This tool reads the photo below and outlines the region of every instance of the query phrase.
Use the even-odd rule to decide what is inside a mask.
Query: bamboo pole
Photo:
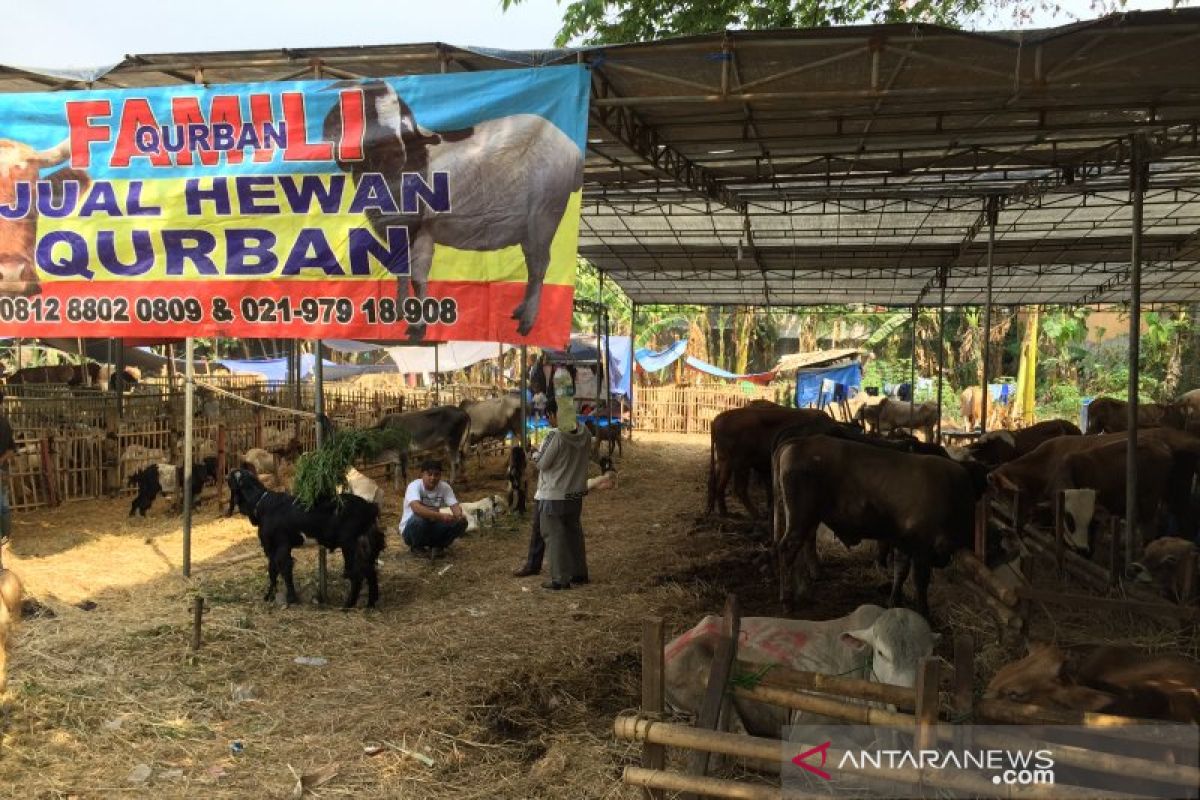
[[[966,582],[962,584],[970,593],[981,601],[995,616],[1002,627],[1020,627],[1020,618],[1018,613],[1011,607],[1001,602],[985,589],[977,583],[971,582]]]
[[[784,743],[778,740],[746,735],[700,730],[692,727],[642,719],[623,714],[614,721],[614,732],[618,739],[633,741],[648,741],[666,746],[773,762],[781,761]],[[992,782],[973,775],[954,774],[931,770],[898,767],[885,772],[890,781],[908,784],[920,784],[969,792],[977,796],[992,797],[997,790]],[[1013,797],[1044,798],[1051,800],[1071,798],[1115,798],[1125,796],[1109,792],[1056,785],[1057,786],[1005,787],[1006,794]],[[879,771],[841,763],[845,751],[831,749],[827,750],[827,757],[841,775],[861,776],[878,779],[884,776]],[[794,742],[797,752],[810,747],[808,743]]]
[[[650,797],[665,797],[664,791],[686,792],[698,795],[736,800],[781,800],[782,791],[776,787],[735,782],[731,780],[680,774],[673,772],[627,766],[623,772],[622,781],[628,785],[642,787]],[[788,797],[796,797],[790,793]]]
[[[1030,587],[1019,587],[1018,595],[1034,601],[1070,605],[1080,608],[1105,609],[1130,613],[1145,613],[1173,617],[1200,622],[1200,608],[1191,608],[1168,603],[1118,598],[1097,597],[1089,595],[1062,593]]]
[[[972,553],[964,550],[958,552],[956,559],[959,566],[970,573],[977,583],[985,588],[998,600],[1007,606],[1015,606],[1018,599],[1014,588],[1001,584],[984,563]]]
[[[820,673],[799,671],[780,666],[771,666],[757,686],[796,692],[820,692],[826,694],[834,694],[859,700],[884,703],[908,709],[916,708],[916,691],[912,688],[879,683],[858,679],[827,675]],[[739,660],[736,664],[736,674],[743,675],[753,674],[763,669],[763,665]]]
[[[760,685],[753,688],[734,687],[735,697],[826,716],[852,724],[887,726],[908,729],[916,728],[916,719],[912,715],[889,711],[875,706],[860,704],[835,697],[805,693],[769,686]]]

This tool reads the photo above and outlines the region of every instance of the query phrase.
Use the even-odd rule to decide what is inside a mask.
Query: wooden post
[[[1054,497],[1054,517],[1055,557],[1057,572],[1057,576],[1060,580],[1064,577],[1065,567],[1065,495],[1064,491],[1057,491]]]
[[[643,714],[661,715],[664,710],[665,689],[664,674],[664,621],[660,616],[643,620],[642,637],[642,696],[641,709]],[[661,745],[644,742],[642,748],[642,766],[647,769],[661,770],[665,764],[665,748]],[[654,800],[660,800],[666,796],[661,790],[645,788],[645,796]]]
[[[955,722],[959,722],[969,717],[973,706],[974,664],[974,639],[970,633],[962,633],[954,636],[954,663],[953,706]]]
[[[704,699],[699,711],[694,728],[712,731],[716,730],[720,720],[722,708],[726,700],[726,691],[737,649],[737,642],[740,632],[740,605],[735,594],[727,595],[722,624],[722,632],[713,657]],[[697,751],[690,754],[687,772],[693,775],[707,775],[710,753]],[[694,795],[684,795],[685,800],[694,800]]]
[[[973,637],[969,633],[955,634],[953,645],[954,649],[954,665],[952,711],[952,721],[955,727],[955,740],[958,747],[966,749],[971,747],[969,732],[973,717],[974,653],[975,645]]]
[[[202,618],[204,607],[204,599],[199,596],[193,598],[192,608],[193,614],[193,618],[191,648],[193,652],[198,650],[202,643]]]
[[[922,660],[917,680],[917,706],[915,713],[917,720],[915,747],[922,750],[932,749],[937,744],[937,734],[940,662],[932,656]]]
[[[1180,605],[1186,605],[1190,604],[1195,589],[1197,568],[1197,561],[1200,557],[1193,553],[1186,556],[1187,560],[1184,565],[1184,572],[1181,584],[1179,601]]]
[[[976,504],[975,517],[975,534],[974,551],[977,558],[983,563],[986,559],[988,528],[990,519],[991,507],[989,496],[986,492]]]
[[[56,467],[51,457],[52,451],[49,437],[43,437],[38,440],[40,454],[41,468],[46,486],[49,506],[53,507],[59,505],[58,477]]]
[[[1027,597],[1021,597],[1017,604],[1018,622],[1020,629],[1020,635],[1022,639],[1027,639],[1032,608],[1032,604]],[[1031,553],[1026,552],[1021,555],[1018,563],[1021,575],[1025,585],[1033,585],[1033,572],[1035,565],[1035,559]]]
[[[259,406],[255,406],[253,411],[254,421],[254,446],[261,449],[264,443],[263,422],[263,409]]]
[[[227,474],[227,434],[225,426],[223,422],[218,422],[216,438],[217,458],[218,486],[222,483],[225,475]]]
[[[1120,549],[1121,520],[1113,515],[1110,519],[1110,537],[1109,582],[1109,587],[1115,587],[1120,581],[1121,558]],[[1129,535],[1127,524],[1125,534]]]
[[[105,422],[105,435],[106,441],[114,442],[117,451],[115,460],[111,463],[106,463],[104,469],[105,495],[114,496],[120,492],[120,450],[119,446],[120,412],[120,406],[110,412],[106,411]]]

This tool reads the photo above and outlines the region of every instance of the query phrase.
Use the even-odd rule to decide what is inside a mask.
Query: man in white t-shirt
[[[466,532],[467,524],[460,505],[450,485],[441,479],[442,465],[440,461],[428,460],[421,464],[421,477],[407,486],[403,502],[403,512],[399,528],[403,539],[415,556],[429,554],[437,558],[457,537]],[[448,509],[450,513],[446,514],[440,509]]]

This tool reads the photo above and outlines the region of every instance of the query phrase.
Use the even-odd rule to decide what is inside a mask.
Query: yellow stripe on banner
[[[525,259],[519,244],[493,251],[468,251],[446,246],[436,245],[431,280],[451,281],[524,282],[528,279]],[[575,276],[578,235],[581,211],[582,189],[571,195],[551,246],[550,265],[545,280],[546,284],[573,285]]]
[[[231,214],[216,216],[212,201],[203,201],[204,216],[187,216],[184,179],[106,182],[112,189],[113,202],[91,203],[91,216],[80,216],[81,207],[96,187],[85,188],[73,214],[62,218],[39,217],[38,241],[58,232],[77,234],[57,241],[49,251],[54,273],[38,268],[40,280],[47,282],[85,278],[96,281],[221,280],[278,280],[290,255],[311,258],[319,257],[321,241],[327,244],[337,263],[332,268],[308,267],[286,276],[288,280],[389,280],[389,271],[375,258],[366,259],[367,274],[351,273],[350,242],[352,230],[370,230],[364,215],[348,211],[354,194],[352,178],[345,177],[345,190],[337,211],[325,214],[315,201],[296,214],[289,207],[280,183],[265,180],[255,190],[254,204],[261,208],[279,207],[284,213],[244,214],[230,180]],[[524,256],[519,245],[492,251],[468,251],[436,245],[431,279],[473,282],[525,282],[527,273]],[[550,266],[545,283],[571,285],[574,279],[582,190],[573,193],[552,242]],[[228,274],[227,230],[260,230],[275,238],[266,257],[277,259],[273,270],[260,274]],[[179,237],[180,233],[195,232],[215,238],[215,247],[207,254],[217,274],[185,258],[168,274],[166,236]],[[153,256],[153,265],[133,276],[128,270],[139,261],[134,232],[140,237],[146,234]],[[142,209],[159,209],[159,213],[131,215],[128,189],[135,182],[140,190],[139,204]],[[321,231],[320,242],[298,247],[299,236],[305,229]],[[332,176],[326,175],[318,179],[328,188]],[[251,256],[251,273],[260,256]],[[114,259],[119,265],[111,268],[105,261]],[[204,186],[211,186],[212,178],[204,178]],[[82,262],[79,247],[86,248]]]

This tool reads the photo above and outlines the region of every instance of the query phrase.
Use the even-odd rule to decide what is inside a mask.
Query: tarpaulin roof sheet
[[[740,31],[576,50],[510,51],[429,44],[129,56],[112,68],[63,75],[0,66],[0,91],[24,91],[396,75],[511,68],[578,62],[590,65],[593,76],[580,250],[637,303],[742,304],[781,306],[841,303],[901,306],[938,304],[943,284],[947,304],[979,304],[986,297],[989,201],[995,204],[994,300],[1001,304],[1124,302],[1130,293],[1130,137],[1144,136],[1151,162],[1145,200],[1143,302],[1200,302],[1200,8],[1118,14],[1047,30],[977,33],[919,23],[794,30]]]

